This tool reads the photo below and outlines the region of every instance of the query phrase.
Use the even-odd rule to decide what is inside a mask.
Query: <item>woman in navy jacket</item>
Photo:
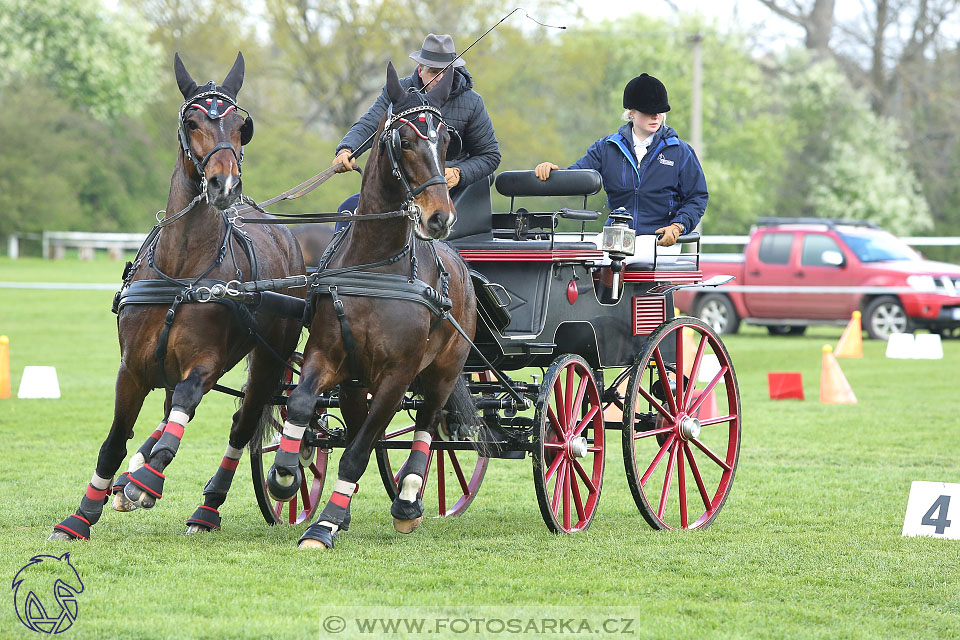
[[[570,169],[595,169],[601,174],[610,210],[623,207],[633,216],[633,227],[638,235],[664,235],[657,243],[661,246],[673,246],[679,236],[695,228],[704,214],[708,199],[707,186],[701,166],[693,149],[679,138],[675,130],[665,124],[665,113],[670,110],[666,89],[659,80],[645,73],[629,81],[624,90],[623,102],[628,122],[613,134],[597,140]],[[536,167],[535,173],[542,180],[546,180],[552,170],[560,168],[555,164],[545,161]]]

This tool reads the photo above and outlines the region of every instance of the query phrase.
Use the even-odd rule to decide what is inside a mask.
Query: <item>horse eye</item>
[[[188,120],[186,124],[187,124],[188,129],[193,130],[195,130],[199,128],[199,126],[196,122],[192,120]]]
[[[410,141],[406,139],[402,139],[404,140],[401,140],[401,148],[404,149],[412,149],[412,145]]]

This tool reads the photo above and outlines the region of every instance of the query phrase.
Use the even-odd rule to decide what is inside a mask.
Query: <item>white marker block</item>
[[[25,366],[18,392],[18,398],[60,398],[60,391],[55,367],[49,366]]]
[[[887,345],[886,352],[886,358],[910,359],[914,357],[915,346],[913,334],[903,333],[895,333],[890,335]]]
[[[915,336],[914,357],[920,359],[941,359],[944,357],[940,334],[919,334]]]
[[[718,358],[715,354],[704,354],[701,361],[697,378],[698,382],[705,383],[710,383],[720,370],[720,366]]]
[[[918,481],[914,481],[911,485],[902,533],[903,536],[930,536],[954,539],[960,539],[960,484]]]

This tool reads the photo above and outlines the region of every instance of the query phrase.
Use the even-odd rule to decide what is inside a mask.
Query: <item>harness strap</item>
[[[335,313],[340,324],[341,330],[341,337],[347,356],[349,373],[352,377],[356,377],[360,374],[356,361],[356,353],[358,346],[357,342],[347,319],[342,302],[337,293],[337,286],[333,285],[328,287],[327,291],[331,297]]]

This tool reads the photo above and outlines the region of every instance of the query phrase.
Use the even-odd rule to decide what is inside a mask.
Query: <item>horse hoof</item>
[[[186,529],[186,534],[189,535],[200,533],[206,533],[211,531],[211,529],[200,525],[194,524],[189,524]]]
[[[267,477],[267,492],[271,499],[281,502],[288,502],[297,496],[302,480],[302,475],[298,467],[293,474],[275,466],[269,470]]]
[[[70,541],[78,539],[70,535],[65,532],[59,530],[55,530],[50,536],[47,540],[50,541]]]
[[[127,498],[123,491],[120,491],[114,495],[113,504],[113,510],[120,512],[129,512],[139,508],[136,504]]]
[[[148,494],[132,483],[130,483],[125,486],[124,491],[125,497],[129,500],[136,506],[148,509],[154,507],[156,503],[156,499]]]
[[[402,534],[410,534],[420,526],[422,519],[422,516],[411,520],[402,520],[395,518],[393,520],[395,530]]]
[[[322,542],[317,540],[309,539],[304,539],[299,543],[298,548],[301,549],[313,549],[326,550],[330,548]]]

